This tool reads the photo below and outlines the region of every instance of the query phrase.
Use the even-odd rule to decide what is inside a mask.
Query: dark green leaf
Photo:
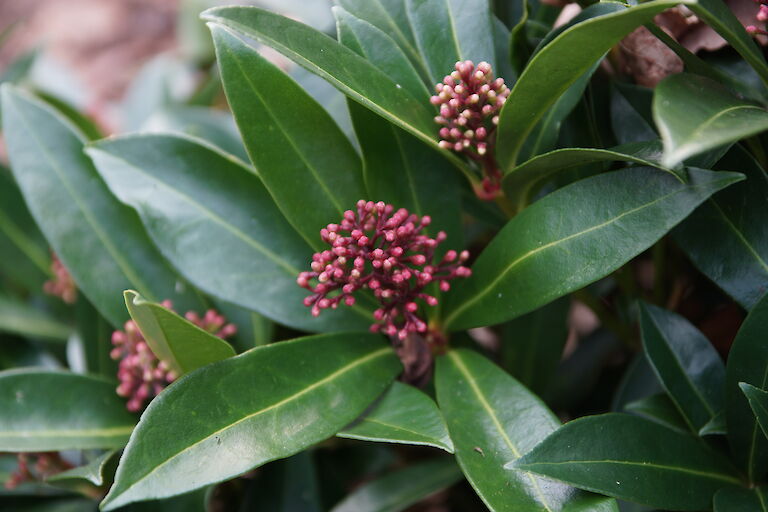
[[[72,332],[72,328],[56,319],[49,314],[26,303],[0,293],[0,332],[6,332],[34,338],[42,338],[59,341],[65,341]]]
[[[689,168],[689,182],[682,183],[672,174],[654,169],[639,167],[599,175],[576,182],[543,198],[512,219],[486,248],[473,265],[473,274],[450,295],[446,310],[445,326],[453,330],[497,323],[512,319],[605,276],[650,246],[714,192],[738,180],[740,175]]]
[[[742,325],[730,350],[726,367],[726,415],[729,443],[733,454],[740,465],[745,468],[750,481],[756,481],[768,472],[768,440],[760,434],[760,429],[747,399],[739,387],[739,382],[746,382],[763,390],[768,390],[768,346],[765,342],[765,334],[768,330],[768,295],[765,295],[754,307]]]
[[[534,193],[545,181],[561,171],[587,164],[597,162],[623,161],[651,167],[659,166],[653,158],[656,148],[661,146],[655,141],[637,143],[613,149],[571,148],[558,149],[535,157],[511,169],[504,175],[503,186],[506,194],[510,201],[519,209],[525,207],[533,197]],[[624,152],[618,150],[623,148]]]
[[[654,372],[643,353],[638,353],[628,366],[618,385],[613,398],[611,406],[611,410],[617,412],[622,411],[627,404],[652,395],[661,392],[662,389]]]
[[[183,377],[150,403],[121,458],[114,485],[102,504],[103,510],[112,510],[130,502],[171,496],[231,478],[272,460],[287,457],[331,436],[356,417],[391,381],[401,368],[391,348],[384,346],[382,337],[367,333],[359,334],[350,333],[309,337],[256,348],[239,356],[206,366]]]
[[[108,482],[111,478],[117,464],[117,451],[112,450],[105,453],[94,458],[86,464],[74,468],[54,475],[46,479],[46,483],[51,483],[57,486],[69,486],[84,482],[89,483],[95,486],[101,486]]]
[[[743,24],[736,16],[732,9],[722,0],[698,0],[698,2],[691,4],[690,9],[706,23],[716,30],[720,35],[728,41],[757,72],[764,82],[768,84],[768,66],[762,53],[750,35],[746,32]]]
[[[715,416],[699,430],[698,434],[699,436],[716,435],[723,435],[727,434],[726,414],[724,410]]]
[[[135,321],[153,353],[161,360],[165,361],[177,375],[182,375],[205,365],[234,356],[236,351],[225,341],[207,332],[159,304],[147,301],[134,291],[129,290],[124,292],[125,302],[131,317]]]
[[[114,347],[111,342],[111,337],[113,329],[110,325],[85,298],[79,296],[75,309],[75,314],[77,330],[77,336],[82,345],[84,355],[86,372],[112,378],[116,375],[119,363],[111,358],[110,352]]]
[[[673,232],[675,240],[696,266],[747,310],[754,306],[768,287],[768,212],[764,206],[768,201],[768,179],[764,171],[751,155],[739,146],[734,146],[718,164],[718,168],[738,170],[747,176],[747,180],[716,194],[693,212],[691,216],[679,225]],[[712,251],[712,240],[718,240],[718,251]]]
[[[641,303],[640,321],[643,345],[647,356],[659,379],[677,408],[682,414],[692,432],[696,433],[724,409],[725,367],[721,358],[708,339],[682,316],[646,303]]]
[[[0,372],[0,451],[33,452],[97,448],[117,448],[123,446],[131,432],[135,421],[132,415],[128,413],[122,400],[115,394],[115,383],[101,378],[51,370],[20,369]]]
[[[69,103],[51,94],[39,91],[35,95],[52,106],[56,111],[67,119],[89,140],[97,140],[104,136],[95,122]]]
[[[564,31],[535,55],[528,64],[515,85],[500,114],[498,136],[498,159],[503,169],[510,169],[517,163],[519,153],[527,137],[539,120],[564,91],[588,70],[612,47],[636,27],[650,21],[656,13],[675,5],[675,0],[655,0],[617,12],[589,19]]]
[[[442,457],[414,465],[385,475],[360,487],[331,509],[331,512],[399,512],[429,496],[457,482],[461,477],[461,471],[452,459],[447,457]]]
[[[656,86],[653,103],[654,118],[664,143],[664,152],[663,165],[673,167],[690,157],[763,131],[768,129],[768,111],[757,105],[739,99],[718,82],[701,76],[683,73],[670,76]]]
[[[742,391],[747,398],[757,420],[757,421],[766,437],[768,437],[768,392],[746,383],[742,383],[739,384]]]
[[[502,469],[503,464],[524,455],[559,426],[559,421],[544,403],[513,378],[481,356],[468,350],[452,350],[437,360],[436,386],[439,405],[445,417],[455,448],[458,461],[466,477],[487,506],[493,511],[560,511],[577,493],[567,486],[533,476],[521,471],[506,471]]]
[[[727,488],[723,489],[717,492],[714,497],[714,512],[733,512],[737,511],[750,512],[768,512],[768,490],[764,487],[758,487],[751,489]]]
[[[524,385],[535,393],[542,393],[547,389],[556,368],[562,357],[565,344],[568,333],[567,318],[571,303],[567,298],[563,298],[504,324],[502,328],[501,345],[502,366]]]
[[[529,471],[567,482],[581,488],[663,509],[676,510],[702,510],[711,508],[713,494],[721,487],[740,484],[727,460],[692,436],[668,429],[649,420],[624,414],[609,413],[604,415],[586,417],[567,423],[526,455],[510,465],[515,469]]]
[[[167,135],[147,135],[104,140],[89,148],[89,152],[112,191],[123,201],[137,209],[155,243],[181,273],[197,286],[217,297],[259,312],[283,324],[305,330],[337,330],[340,323],[349,329],[368,327],[370,317],[359,309],[341,308],[314,318],[301,301],[307,293],[294,282],[298,274],[310,262],[312,251],[284,219],[256,174],[237,160],[190,138]]]
[[[653,93],[651,89],[635,85],[618,82],[613,82],[611,86],[611,97],[610,108],[611,126],[613,134],[619,144],[638,143],[657,139],[658,135],[653,126],[652,109]],[[662,159],[660,152],[658,160]]]
[[[321,512],[323,509],[321,505],[316,471],[312,451],[306,450],[283,460],[276,461],[259,471],[258,476],[254,482],[248,486],[245,498],[241,501],[239,510],[245,510],[277,512]]]
[[[260,177],[286,218],[303,237],[317,250],[323,245],[318,232],[329,223],[339,221],[345,211],[353,207],[358,200],[365,198],[363,187],[360,160],[349,141],[326,111],[295,82],[251,47],[223,27],[212,25],[211,29],[227,98],[251,159]]]
[[[492,19],[488,0],[475,0],[471,2],[460,0],[407,0],[407,14],[421,54],[429,69],[431,83],[442,82],[443,77],[451,73],[457,61],[471,60],[476,64],[485,60],[495,68],[496,64]]]
[[[685,432],[689,431],[685,420],[678,410],[674,402],[665,394],[656,394],[629,403],[624,406],[624,410],[640,415],[657,422],[669,428]]]
[[[68,123],[46,105],[5,84],[2,91],[5,137],[14,173],[32,214],[51,245],[80,288],[99,310],[116,327],[128,317],[119,294],[126,288],[136,288],[144,295],[155,300],[171,299],[179,306],[196,302],[190,293],[178,293],[179,280],[148,238],[136,214],[112,196],[83,150],[83,139]]]
[[[339,437],[372,441],[431,446],[453,453],[454,448],[441,414],[433,400],[428,396],[414,387],[395,381],[388,391],[358,420],[337,434]]]

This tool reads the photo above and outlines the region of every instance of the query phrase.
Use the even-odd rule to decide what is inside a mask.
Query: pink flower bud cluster
[[[43,481],[49,477],[61,472],[72,468],[73,466],[62,458],[58,452],[23,452],[17,454],[17,467],[15,471],[11,473],[10,478],[6,481],[4,485],[6,489],[11,490],[26,482]],[[30,465],[30,459],[35,459],[32,465]]]
[[[124,331],[114,331],[111,338],[114,347],[110,353],[111,358],[119,361],[117,377],[120,383],[117,389],[117,395],[128,398],[126,406],[129,411],[137,412],[143,409],[147,401],[160,393],[167,385],[178,377],[168,366],[166,362],[158,359],[149,347],[137,325],[132,319],[124,324]],[[185,318],[202,329],[223,339],[229,338],[237,332],[237,328],[214,310],[208,310],[202,318],[195,312],[187,312]],[[166,300],[161,305],[172,310],[172,303]]]
[[[758,14],[757,12],[756,17],[757,21],[764,23],[768,20],[768,0],[755,0],[759,7]],[[768,31],[763,28],[759,28],[753,25],[750,25],[746,27],[747,32],[753,35],[768,35]]]
[[[43,291],[50,295],[60,297],[66,304],[72,304],[76,301],[77,291],[76,286],[71,276],[58,257],[52,253],[52,258],[51,269],[54,275],[53,279],[46,281],[43,286]]]
[[[439,131],[441,139],[440,147],[467,154],[470,158],[481,163],[485,173],[483,184],[485,199],[492,198],[498,190],[498,181],[502,178],[494,157],[495,131],[498,120],[498,114],[510,93],[502,78],[494,78],[491,65],[486,62],[480,62],[476,68],[472,61],[456,62],[454,71],[435,86],[436,94],[431,97],[431,102],[441,110],[435,121],[443,127]]]
[[[428,327],[418,314],[420,300],[430,306],[437,305],[437,298],[423,291],[431,283],[436,282],[442,292],[450,289],[449,280],[458,277],[469,277],[471,269],[461,265],[469,258],[468,252],[447,251],[438,264],[433,262],[436,247],[447,238],[442,230],[433,239],[421,232],[432,222],[429,216],[418,217],[401,208],[395,212],[394,206],[379,202],[360,200],[357,204],[357,211],[347,210],[340,224],[330,224],[321,231],[321,239],[332,248],[314,254],[310,272],[301,272],[296,283],[313,293],[304,299],[304,304],[312,309],[312,314],[317,317],[323,309],[336,309],[341,302],[349,306],[355,303],[354,293],[362,288],[371,290],[382,306],[374,311],[375,322],[370,329],[403,340],[411,333],[425,333]]]

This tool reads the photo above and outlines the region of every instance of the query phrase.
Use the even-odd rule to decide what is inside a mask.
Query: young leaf
[[[742,325],[730,350],[726,366],[726,415],[729,443],[735,459],[747,472],[749,480],[753,482],[763,477],[768,471],[768,440],[760,433],[760,429],[747,399],[739,387],[739,383],[746,382],[762,390],[768,390],[768,346],[765,342],[765,334],[768,330],[768,295],[765,295],[753,308]]]
[[[579,494],[567,486],[536,477],[521,471],[506,471],[502,469],[504,463],[522,456],[559,427],[559,421],[544,403],[513,378],[483,357],[469,350],[452,350],[437,360],[436,387],[439,406],[444,415],[455,446],[457,460],[465,475],[485,504],[493,511],[545,511],[560,510]]]
[[[32,338],[42,338],[55,341],[66,341],[72,332],[71,327],[59,321],[43,311],[9,296],[0,293],[0,332],[6,332]]]
[[[501,354],[502,366],[525,386],[535,393],[543,393],[550,385],[550,381],[561,358],[568,334],[567,317],[571,302],[566,298],[562,298],[532,312],[517,318],[503,325],[501,333]]]
[[[640,321],[643,345],[647,356],[659,379],[677,408],[682,414],[693,433],[697,432],[724,408],[725,367],[721,358],[707,338],[684,318],[676,314],[646,303],[641,303]]]
[[[435,493],[452,485],[461,478],[461,472],[453,460],[447,457],[442,457],[422,462],[385,475],[360,487],[331,509],[331,512],[399,512]]]
[[[764,487],[756,487],[752,489],[736,488],[725,488],[717,492],[714,497],[714,512],[726,512],[741,511],[748,512],[768,512],[768,488]]]
[[[453,453],[454,448],[441,414],[433,400],[427,395],[415,388],[395,381],[390,388],[373,407],[353,423],[337,434],[338,437],[372,441],[431,446]]]
[[[567,423],[526,455],[510,464],[513,469],[528,471],[566,482],[578,487],[622,499],[641,503],[656,508],[674,510],[704,510],[710,507],[714,493],[722,487],[741,484],[728,461],[692,436],[668,429],[649,420],[624,414],[610,413],[602,415],[586,417]]]
[[[147,301],[134,291],[129,290],[124,293],[125,302],[131,316],[138,326],[151,350],[160,360],[165,361],[174,372],[180,376],[205,365],[236,355],[234,349],[224,340],[207,332],[159,304]]]
[[[759,300],[768,287],[768,211],[763,207],[768,201],[768,179],[765,172],[750,154],[739,146],[734,146],[718,164],[719,169],[736,169],[746,175],[747,180],[716,194],[698,208],[673,231],[675,241],[697,267],[701,271],[746,309],[750,310]],[[712,240],[718,240],[718,251],[712,251]]]
[[[768,129],[768,111],[757,105],[739,99],[718,82],[701,76],[683,73],[670,76],[656,86],[653,103],[653,114],[664,144],[663,166],[673,167],[689,157],[761,132]]]
[[[213,25],[211,29],[227,99],[244,140],[249,156],[264,184],[291,225],[318,251],[323,245],[318,235],[319,231],[331,222],[336,222],[359,200],[365,198],[362,179],[360,159],[349,141],[326,111],[293,80],[227,29]]]
[[[506,194],[510,201],[521,211],[531,200],[535,191],[548,179],[561,171],[586,164],[598,162],[624,161],[650,167],[660,167],[654,158],[656,148],[661,146],[655,141],[649,141],[606,150],[589,148],[567,148],[559,149],[534,157],[511,169],[505,174],[502,183]]]
[[[254,7],[216,7],[203,12],[202,17],[211,23],[221,25],[274,48],[304,67],[329,81],[346,95],[430,144],[437,146],[436,131],[433,119],[433,109],[428,107],[427,97],[417,99],[383,72],[352,51],[325,35],[307,26],[274,13]]]
[[[112,196],[83,150],[84,140],[74,128],[46,105],[6,84],[2,89],[4,133],[14,174],[35,219],[51,245],[82,291],[113,325],[118,326],[128,317],[119,295],[125,288],[134,288],[153,300],[172,299],[179,307],[199,304],[190,293],[178,293],[178,278],[149,240],[136,214]]]
[[[651,20],[654,15],[677,4],[676,0],[654,0],[621,11],[596,17],[577,24],[564,31],[542,49],[531,59],[512,90],[501,112],[497,137],[499,142],[497,156],[502,169],[510,169],[517,163],[519,153],[528,135],[550,106],[555,103],[562,93],[581,76],[612,47],[635,28]]]
[[[359,309],[341,308],[314,318],[301,302],[307,293],[296,284],[297,274],[308,265],[312,251],[285,220],[255,173],[240,162],[208,146],[186,137],[167,135],[142,135],[104,140],[90,147],[88,151],[110,188],[120,200],[136,208],[151,236],[160,249],[185,277],[205,291],[219,298],[259,312],[285,325],[304,330],[337,330],[340,323],[348,329],[365,329],[370,324],[369,317]]]
[[[113,487],[101,505],[103,510],[112,510],[131,502],[172,496],[231,478],[272,460],[287,457],[331,436],[356,417],[391,381],[402,368],[391,348],[383,345],[381,337],[368,333],[350,333],[307,337],[253,349],[241,355],[203,367],[182,378],[153,400],[143,415],[122,456]]]
[[[666,393],[661,393],[642,398],[628,403],[624,407],[625,411],[638,414],[656,422],[668,428],[680,431],[685,433],[690,431],[686,421],[680,413],[675,404]]]
[[[495,70],[496,64],[492,19],[488,0],[476,0],[469,2],[458,0],[407,0],[407,14],[420,51],[429,69],[431,83],[441,82],[444,76],[452,72],[457,61],[471,60],[476,64],[486,60]]]
[[[708,171],[690,168],[688,183],[681,183],[675,175],[654,169],[639,167],[599,175],[582,180],[550,194],[528,208],[507,223],[474,263],[472,277],[457,286],[455,293],[449,294],[444,325],[452,330],[495,324],[514,318],[605,276],[650,246],[711,194],[740,179],[739,174]]]
[[[746,383],[743,382],[738,384],[742,391],[747,398],[757,420],[757,421],[765,436],[768,437],[768,392]]]
[[[0,451],[23,452],[39,452],[60,450],[122,447],[133,429],[135,421],[115,392],[115,383],[105,379],[66,372],[40,369],[20,369],[0,372]]]

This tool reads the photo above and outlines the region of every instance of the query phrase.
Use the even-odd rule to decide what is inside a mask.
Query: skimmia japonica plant
[[[768,502],[768,182],[768,69],[763,48],[767,7],[710,0],[582,3],[565,7],[534,1],[338,0],[331,11],[337,25],[322,31],[282,14],[255,7],[215,7],[202,13],[212,69],[198,62],[201,87],[186,97],[168,97],[142,123],[108,137],[91,119],[16,74],[2,76],[2,130],[9,166],[0,170],[0,452],[0,510],[201,510],[606,512],[652,510],[764,511]],[[689,43],[692,33],[720,41],[717,49]]]

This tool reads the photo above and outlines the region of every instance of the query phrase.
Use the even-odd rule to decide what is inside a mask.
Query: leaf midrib
[[[67,437],[71,438],[84,437],[112,437],[122,435],[129,435],[135,426],[126,426],[124,427],[113,427],[97,429],[84,429],[80,430],[74,429],[48,430],[36,430],[20,432],[8,431],[0,431],[0,438],[15,438],[19,439],[38,438],[48,438]]]
[[[152,300],[158,300],[151,288],[138,277],[126,260],[121,257],[119,252],[111,243],[106,235],[93,217],[91,212],[86,207],[82,200],[75,192],[65,177],[63,170],[59,168],[52,156],[47,150],[47,148],[37,136],[34,130],[31,129],[28,121],[24,115],[14,102],[13,107],[25,128],[40,149],[46,161],[74,201],[97,237],[118,266],[123,272],[125,277],[140,289]],[[96,176],[97,180],[101,180],[100,176]]]
[[[489,402],[459,355],[452,351],[447,354],[471,387],[481,405],[493,422],[494,426],[500,434],[505,443],[512,451],[516,458],[520,458],[522,454],[509,437]],[[525,473],[533,485],[539,498],[538,500],[548,512],[554,512],[547,500],[545,495],[539,485],[538,479],[529,473]]]
[[[694,190],[699,188],[703,188],[703,185],[692,185],[692,186],[680,188],[676,190],[644,204],[626,211],[613,218],[586,229],[540,246],[527,252],[513,261],[503,270],[498,275],[484,290],[476,294],[453,311],[445,320],[445,326],[450,325],[454,319],[473,304],[491,292],[494,287],[505,278],[506,275],[516,266],[534,255],[571,240],[608,226],[627,216],[651,207],[676,195]]]
[[[18,248],[23,253],[27,256],[42,273],[51,278],[52,273],[44,251],[39,249],[19,227],[12,220],[4,211],[0,210],[0,228],[6,235]]]
[[[129,490],[148,478],[154,473],[177,458],[193,449],[198,445],[240,424],[291,402],[332,381],[358,366],[362,365],[383,355],[387,355],[392,353],[391,347],[384,347],[357,359],[347,364],[313,383],[301,390],[281,400],[243,417],[209,434],[178,452],[172,455],[146,473],[140,478],[136,480],[116,496],[124,494]]]
[[[708,199],[718,211],[727,225],[734,233],[741,243],[746,247],[747,251],[751,254],[767,274],[768,272],[768,263],[765,262],[760,255],[733,222],[725,213],[715,199]]]
[[[675,466],[650,462],[632,461],[625,461],[609,459],[601,460],[575,460],[555,462],[533,462],[520,465],[519,469],[533,471],[540,466],[582,465],[594,464],[617,465],[624,465],[684,473],[694,475],[739,485],[742,485],[739,479],[723,473],[715,473],[687,468],[680,466]]]

